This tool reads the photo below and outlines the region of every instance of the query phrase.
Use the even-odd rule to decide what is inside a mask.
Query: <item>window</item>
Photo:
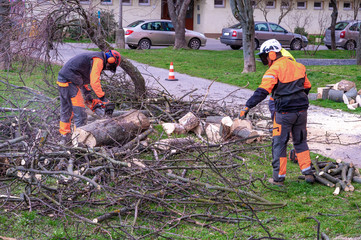
[[[122,5],[125,5],[128,6],[126,5],[130,6],[131,4],[131,0],[123,0],[122,3]]]
[[[150,23],[146,23],[141,26],[142,29],[145,30],[149,30],[164,31],[164,30],[169,31],[166,25],[166,29],[163,28],[162,22],[148,22]]]
[[[287,0],[282,0],[281,3],[281,8],[288,9],[290,6],[290,2]]]
[[[139,5],[150,5],[150,0],[139,0]]]
[[[343,5],[343,10],[351,10],[352,6],[351,2],[344,2]]]
[[[322,10],[323,8],[323,2],[314,2],[314,9],[317,10]]]
[[[251,1],[251,6],[254,8],[258,7],[257,6],[257,5],[256,1],[252,0]]]
[[[280,26],[279,25],[270,23],[270,28],[271,28],[273,32],[279,32],[283,33],[287,32],[285,29]]]
[[[306,9],[307,8],[306,5],[307,7],[306,2],[297,2],[297,9]]]
[[[106,5],[111,5],[112,4],[112,0],[101,0],[101,4]]]
[[[255,31],[264,31],[268,32],[269,30],[268,25],[265,23],[258,23],[260,24],[256,24],[255,27]]]
[[[356,23],[352,25],[349,29],[351,31],[356,31],[357,29],[357,27],[358,23]]]
[[[214,7],[225,7],[225,0],[214,0]]]
[[[173,22],[164,22],[165,30],[166,31],[175,31],[174,27],[172,23]]]
[[[276,3],[274,2],[276,1],[267,1],[266,4],[266,8],[275,8]]]

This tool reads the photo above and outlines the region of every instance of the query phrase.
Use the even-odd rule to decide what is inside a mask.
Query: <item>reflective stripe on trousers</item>
[[[272,164],[273,168],[273,179],[276,181],[284,181],[286,175],[287,157],[287,143],[290,137],[290,133],[292,133],[293,144],[295,149],[299,164],[302,174],[311,174],[311,163],[309,150],[307,142],[307,132],[306,128],[307,120],[307,110],[299,112],[293,113],[283,113],[275,112],[275,118],[273,128],[272,150],[273,156],[273,160]]]
[[[60,127],[59,131],[63,136],[72,132],[70,128],[71,124],[71,119],[74,118],[74,123],[77,128],[86,124],[87,116],[85,111],[85,107],[83,97],[79,88],[79,87],[71,83],[69,83],[67,87],[58,86],[60,97]]]

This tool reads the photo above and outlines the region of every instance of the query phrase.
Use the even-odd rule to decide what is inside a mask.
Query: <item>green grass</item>
[[[286,239],[316,239],[317,223],[307,217],[315,217],[321,222],[321,232],[325,232],[331,239],[341,236],[350,237],[359,237],[361,225],[360,214],[361,184],[354,183],[355,192],[341,192],[339,196],[332,195],[334,189],[318,184],[311,185],[297,179],[300,174],[298,165],[288,162],[285,188],[284,192],[272,191],[256,181],[253,189],[256,194],[273,202],[283,202],[287,203],[286,207],[258,212],[258,217],[262,220],[273,218],[269,223],[265,223],[265,228],[275,237]],[[257,73],[242,74],[242,51],[205,51],[183,50],[175,51],[167,47],[166,49],[142,51],[134,50],[120,50],[121,54],[131,59],[158,67],[169,69],[169,63],[174,62],[175,71],[195,76],[211,79],[239,86],[244,86],[249,83],[249,89],[256,89],[260,83],[263,74],[267,68],[257,61]],[[109,239],[108,235],[93,226],[81,224],[75,217],[68,217],[60,219],[52,215],[40,215],[36,210],[32,212],[16,210],[5,211],[3,207],[0,211],[0,236],[15,237],[19,239]],[[248,239],[252,236],[259,237],[267,236],[265,232],[257,223],[242,222],[238,224],[215,223],[211,225],[226,231],[227,235],[191,224],[182,224],[168,231],[193,237],[197,239]],[[360,66],[307,66],[309,78],[313,86],[312,92],[328,83],[334,83],[343,79],[355,81],[358,87],[361,83]],[[247,168],[254,178],[261,178],[272,175],[271,158],[271,151],[268,140],[262,148],[254,150],[248,155],[246,150],[239,153],[246,160]],[[8,73],[0,72],[2,79],[8,78],[11,83],[20,85],[24,82],[29,86],[39,89],[43,87],[43,67],[38,67],[31,75],[25,75],[21,81],[18,74],[19,67]],[[105,206],[76,206],[71,210],[90,219],[115,209],[123,207],[121,205]],[[318,100],[311,104],[338,109],[346,110],[346,106],[341,103]],[[212,206],[208,208],[197,208],[196,212],[211,212],[222,213],[224,206]],[[201,181],[207,180],[214,184],[223,185],[217,181],[215,172],[208,175],[202,175]],[[149,219],[144,219],[140,213],[136,224],[146,226],[150,225]],[[327,58],[336,58],[337,54],[330,51],[319,53]],[[189,176],[200,177],[202,172],[193,170],[188,172]],[[124,236],[111,230],[112,239],[120,239]],[[149,232],[148,230],[136,230],[136,235],[141,236]],[[19,185],[15,190],[17,195],[23,192],[24,186]],[[130,226],[133,220],[132,214],[121,220],[127,220]],[[346,59],[348,52],[340,50],[338,54]],[[104,198],[104,192],[92,196],[97,199]],[[301,58],[303,52],[292,52],[296,58]],[[150,154],[142,157],[146,160],[150,160],[154,157]],[[114,218],[108,223],[117,224],[120,219]],[[158,125],[154,127],[160,134],[163,129]],[[159,205],[154,204],[154,209],[163,210]],[[173,235],[165,234],[170,238],[179,239]],[[245,173],[241,177],[248,179],[249,175]],[[320,161],[330,160],[321,156]],[[150,139],[156,139],[160,136],[151,136]],[[249,148],[258,146],[253,143]],[[311,158],[315,158],[316,154],[311,154]],[[179,210],[183,210],[182,206],[178,206]],[[192,205],[186,208],[196,208]],[[5,91],[4,94],[11,95]],[[355,112],[360,113],[360,109]]]
[[[183,50],[173,50],[170,46],[169,48],[148,50],[119,50],[123,56],[139,62],[149,64],[156,67],[168,69],[170,62],[173,62],[175,71],[197,77],[200,77],[237,86],[241,87],[246,86],[251,90],[255,90],[261,82],[261,78],[268,67],[257,61],[256,62],[256,72],[252,73],[242,74],[243,66],[243,51],[231,51]],[[316,93],[318,87],[324,87],[328,84],[334,84],[344,79],[356,82],[356,88],[361,88],[361,66],[354,65],[334,66],[306,66],[308,77],[312,84],[311,92]],[[331,51],[329,50],[320,50],[313,56],[307,55],[302,51],[291,51],[296,59],[303,58],[338,59],[350,59],[350,51],[342,50]],[[330,101],[313,101],[310,103],[325,107],[349,111],[345,105],[341,103],[334,103]]]

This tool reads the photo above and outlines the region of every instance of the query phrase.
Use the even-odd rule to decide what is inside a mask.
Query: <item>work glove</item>
[[[103,103],[104,104],[108,103],[110,101],[104,96],[100,98],[99,98]]]
[[[99,99],[93,99],[90,106],[89,107],[94,113],[95,109],[104,107],[104,106],[103,102]]]
[[[241,111],[239,115],[239,118],[243,120],[244,119],[245,119],[249,111],[249,108],[248,107],[244,107]]]

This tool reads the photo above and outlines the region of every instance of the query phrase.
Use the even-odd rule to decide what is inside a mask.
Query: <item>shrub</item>
[[[307,38],[308,34],[303,27],[296,27],[294,31],[294,33],[300,34],[306,36]]]

